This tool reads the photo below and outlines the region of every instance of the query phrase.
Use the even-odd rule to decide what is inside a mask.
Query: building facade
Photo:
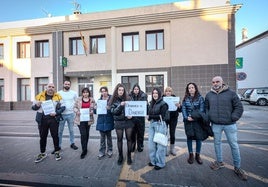
[[[239,63],[240,61],[241,65],[237,67],[237,88],[239,93],[241,94],[248,89],[255,88],[268,87],[268,80],[266,76],[266,74],[268,71],[268,30],[250,39],[246,40],[240,44],[236,46],[236,58],[241,60],[237,62]]]
[[[231,88],[236,89],[235,50],[235,13],[242,5],[232,5],[224,0],[213,1],[203,0],[194,0],[184,2],[142,7],[85,14],[75,14],[66,16],[46,18],[13,22],[0,23],[0,101],[1,109],[9,108],[16,109],[25,108],[26,104],[33,100],[35,95],[44,89],[47,82],[53,82],[58,90],[62,89],[63,79],[71,79],[73,89],[80,93],[82,87],[89,87],[96,99],[100,96],[98,89],[102,86],[107,86],[111,94],[116,84],[120,82],[126,85],[129,91],[135,83],[139,83],[142,89],[150,96],[153,87],[160,87],[163,91],[166,86],[171,86],[177,96],[184,97],[186,83],[195,82],[203,95],[210,90],[212,76],[221,75]]]

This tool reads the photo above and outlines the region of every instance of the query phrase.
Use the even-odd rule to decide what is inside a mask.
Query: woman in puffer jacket
[[[201,147],[202,145],[203,135],[204,137],[201,121],[199,118],[194,117],[193,113],[195,110],[195,113],[204,112],[205,110],[204,102],[204,98],[199,93],[197,85],[194,83],[188,83],[185,90],[185,94],[182,105],[182,111],[185,130],[185,131],[187,138],[187,143],[189,155],[188,162],[189,164],[193,164],[194,160],[193,150],[192,145],[192,140],[196,140],[196,150],[195,159],[199,165],[203,163],[200,157]]]

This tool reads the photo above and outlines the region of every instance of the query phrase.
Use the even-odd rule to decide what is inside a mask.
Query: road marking
[[[126,183],[130,181],[132,181],[139,185],[141,187],[149,187],[153,186],[147,183],[141,176],[146,173],[152,170],[154,170],[154,167],[146,166],[140,169],[135,171],[131,169],[131,165],[127,165],[127,163],[128,162],[124,161],[122,169],[116,186],[119,187],[126,187]],[[176,156],[172,156],[166,157],[166,162],[168,162],[188,152],[187,146],[186,148],[177,147],[175,148],[180,149],[176,152]]]

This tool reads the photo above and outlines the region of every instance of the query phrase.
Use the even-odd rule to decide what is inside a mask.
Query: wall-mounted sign
[[[236,76],[237,81],[242,81],[246,79],[247,78],[247,74],[244,72],[238,72],[237,71]]]

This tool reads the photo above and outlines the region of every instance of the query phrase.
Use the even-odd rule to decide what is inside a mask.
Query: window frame
[[[93,35],[95,36],[90,36],[90,54],[101,54],[106,53],[106,36],[104,35]],[[99,45],[100,43],[100,39],[104,39],[104,52],[101,52]],[[93,48],[93,40],[96,40],[96,49]]]
[[[83,45],[83,41],[81,37],[71,37],[73,38],[69,38],[69,55],[73,55],[74,56],[79,55],[83,55],[85,54],[85,50]],[[75,44],[75,48],[74,46],[73,44]],[[81,49],[79,48],[80,46],[81,48]]]
[[[19,59],[23,59],[30,58],[30,41],[20,41],[22,42],[17,42],[17,58]]]
[[[2,43],[0,43],[0,60],[4,59],[4,44]]]
[[[133,52],[138,51],[140,50],[140,46],[139,42],[140,44],[139,37],[139,32],[131,32],[129,33],[122,33],[122,52]],[[127,50],[125,45],[126,43],[124,42],[127,42],[125,37],[128,37],[131,36],[131,43],[130,50]],[[135,36],[137,36],[137,39],[135,39]],[[137,44],[137,50],[136,48],[135,44],[136,46]],[[137,40],[137,43],[134,42]]]
[[[35,43],[35,57],[38,58],[44,58],[49,57],[50,51],[49,40],[36,40]],[[47,50],[47,55],[46,53]]]
[[[149,96],[152,92],[152,89],[157,87],[158,89],[159,87],[163,94],[165,82],[165,75],[163,74],[148,74],[146,75],[145,76],[145,91]],[[161,81],[160,84],[157,84],[157,80],[160,80]],[[146,80],[149,79],[149,82]],[[155,79],[156,81],[152,80]],[[157,78],[158,77],[160,78]]]
[[[162,29],[158,30],[153,30],[147,31],[145,32],[146,40],[145,45],[146,51],[160,50],[164,50],[165,49],[164,46],[164,30]],[[151,45],[155,45],[154,47],[150,48],[148,47],[149,43],[148,43],[149,41],[148,36],[150,35],[154,35],[155,37],[155,41],[154,41],[155,43]],[[159,34],[162,34],[162,38],[159,38]],[[160,44],[161,41],[161,45]],[[161,46],[161,48],[159,47]]]

